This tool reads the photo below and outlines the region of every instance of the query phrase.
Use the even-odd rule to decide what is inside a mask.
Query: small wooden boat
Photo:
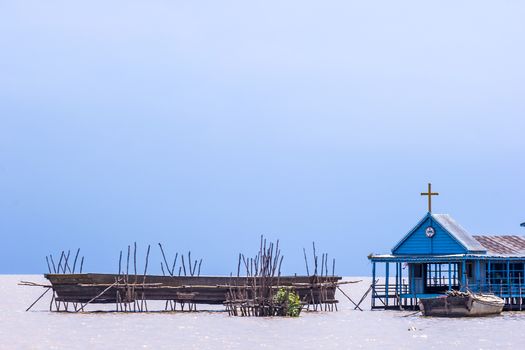
[[[449,317],[476,317],[500,314],[505,304],[503,299],[494,295],[484,294],[476,294],[469,292],[450,291],[445,295],[433,298],[420,299],[419,306],[424,316]]]

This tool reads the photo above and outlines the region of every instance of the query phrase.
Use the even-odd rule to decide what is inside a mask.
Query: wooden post
[[[449,291],[452,290],[452,283],[451,279],[452,275],[451,277],[452,271],[451,264],[449,261],[448,266],[448,289]]]
[[[480,266],[480,260],[475,260],[475,270],[476,276],[475,280],[477,285],[477,291],[481,293],[481,286],[480,273],[481,275]]]
[[[454,269],[454,280],[458,285],[459,283],[458,273],[459,267],[459,263],[457,262],[455,262],[453,266],[452,264],[452,268]]]
[[[53,270],[55,274],[57,273],[57,269],[53,258],[52,255],[53,254],[50,254],[50,258],[53,268]]]
[[[399,272],[398,279],[396,282],[398,285],[398,305],[400,310],[403,310],[403,306],[402,305],[404,300],[402,296],[403,292],[402,275],[403,277],[402,267],[402,263],[400,262],[396,263]]]
[[[52,311],[52,307],[55,301],[55,292],[53,289],[52,296],[49,307],[49,311]]]
[[[171,276],[174,276],[176,264],[178,257],[178,253],[176,253],[174,259],[171,270]]]
[[[184,256],[185,255],[181,254],[182,262],[182,266],[184,270],[184,276],[186,276],[186,270]],[[179,274],[180,276],[180,271]],[[244,260],[244,257],[243,258]],[[245,264],[246,266],[246,263]]]
[[[521,278],[521,274],[520,272],[518,276],[519,288],[519,310],[522,311],[522,291]]]
[[[507,284],[509,300],[510,300],[511,295],[512,295],[511,291],[512,285],[511,287],[510,272],[510,259],[507,259]],[[510,302],[509,303],[510,305]]]
[[[415,264],[411,264],[409,265],[410,275],[410,287],[412,296],[411,301],[411,306],[414,307],[415,299],[416,295],[415,290],[415,278],[414,280],[415,272]]]
[[[395,295],[398,301],[399,301],[398,283],[399,275],[399,269],[398,264],[399,263],[395,262],[395,266],[396,270],[395,275]]]
[[[490,269],[491,269],[491,263],[489,259],[487,263],[487,267],[488,275],[487,273],[488,279],[487,283],[489,284],[489,293],[492,293],[492,273]]]
[[[48,268],[49,273],[51,274],[52,272],[49,261],[48,256],[46,256],[46,260]]]
[[[386,273],[385,282],[385,308],[388,307],[389,297],[389,262],[386,262],[385,265],[385,275]]]
[[[320,274],[322,278],[324,270],[325,255],[326,254],[322,253],[321,266],[321,272]]]
[[[135,241],[134,244],[134,250],[133,254],[134,264],[134,271],[135,279],[134,283],[138,282],[137,281],[137,245]]]
[[[42,299],[47,292],[50,292],[48,291],[53,289],[51,287],[47,287],[44,293],[41,294],[29,307],[25,310],[26,312],[30,310],[38,301]]]
[[[461,286],[460,290],[463,291],[465,290],[467,274],[466,267],[466,260],[462,260],[461,278]]]
[[[399,272],[398,279],[398,293],[401,297],[402,292],[403,294],[402,287],[402,273],[403,275],[402,268],[402,263],[398,262],[397,264]]]
[[[78,248],[75,256],[73,265],[73,269],[72,273],[76,273],[75,272],[76,265],[80,250],[80,248]]]
[[[70,255],[70,250],[68,250],[67,256],[65,255],[64,269],[64,273],[66,273],[66,267],[68,271],[70,274],[71,272],[71,270],[69,266],[68,262]],[[66,310],[67,312],[67,309]]]
[[[120,252],[119,261],[119,263],[118,274],[120,278],[121,272],[122,256],[122,249]]]
[[[161,243],[158,243],[163,259],[169,274],[172,276],[173,276],[173,272],[170,268],[167,261],[163,248]]]
[[[374,260],[372,263],[372,292],[371,307],[374,308],[375,306],[375,296],[376,294],[375,289],[376,271],[376,263]]]
[[[59,274],[62,273],[61,270],[62,266],[62,262],[64,255],[64,251],[62,251],[60,257],[59,261],[58,262],[57,271]]]
[[[310,275],[309,270],[307,257],[306,252],[304,247],[303,250],[303,251],[306,268],[307,274],[308,277]]]

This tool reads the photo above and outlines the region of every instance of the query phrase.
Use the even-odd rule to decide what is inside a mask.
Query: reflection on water
[[[525,324],[525,312],[506,312],[501,315],[483,318],[445,319],[418,316],[409,311],[368,311],[369,304],[365,305],[365,312],[353,311],[353,306],[341,293],[337,294],[340,301],[339,312],[329,313],[304,313],[298,318],[251,318],[231,317],[221,312],[126,314],[108,313],[60,314],[47,312],[49,299],[38,304],[33,312],[24,312],[25,308],[41,293],[42,289],[16,286],[19,279],[42,281],[40,276],[0,276],[0,349],[29,348],[40,349],[131,348],[171,349],[175,348],[198,349],[257,349],[261,348],[342,349],[352,348],[375,349],[444,349],[458,346],[464,349],[520,349],[525,341],[525,333],[522,329]],[[343,285],[345,292],[357,301],[365,291],[371,280],[365,277],[363,282],[358,285]]]

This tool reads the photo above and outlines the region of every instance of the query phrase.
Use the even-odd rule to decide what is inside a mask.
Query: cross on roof
[[[424,196],[428,196],[428,212],[431,213],[432,209],[432,204],[431,200],[432,196],[436,196],[440,194],[436,192],[432,192],[431,187],[431,183],[428,183],[428,192],[422,192],[421,195]]]

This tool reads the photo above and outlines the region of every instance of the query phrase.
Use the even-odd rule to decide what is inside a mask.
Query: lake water
[[[340,293],[336,294],[340,301],[339,312],[318,312],[304,313],[298,318],[252,318],[230,317],[224,312],[172,313],[88,313],[80,314],[47,312],[50,299],[46,297],[29,312],[23,311],[43,292],[42,288],[17,286],[20,280],[45,282],[42,276],[25,276],[0,275],[0,349],[105,349],[110,348],[133,349],[324,349],[449,349],[453,348],[470,349],[521,349],[525,343],[525,312],[507,312],[495,317],[464,319],[445,319],[420,317],[409,311],[369,311],[369,298],[364,305],[365,312],[353,311],[353,305]],[[343,289],[355,300],[359,299],[369,286],[370,278],[354,277],[349,280],[362,279],[360,284],[343,285]]]

